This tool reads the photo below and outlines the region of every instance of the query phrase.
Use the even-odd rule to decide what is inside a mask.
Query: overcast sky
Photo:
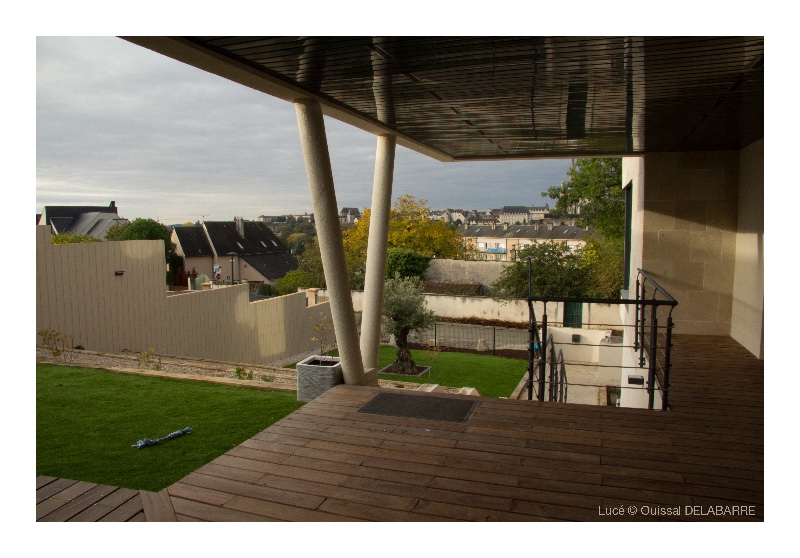
[[[231,220],[235,215],[251,219],[263,215],[312,212],[294,107],[289,103],[255,91],[181,63],[115,37],[37,37],[36,48],[36,211],[40,213],[44,205],[106,205],[114,199],[123,218],[151,217],[168,224],[199,220]],[[451,207],[485,209],[507,205],[542,205],[548,201],[540,193],[563,180],[571,160],[443,163],[398,146],[395,166],[394,199],[405,193],[427,200],[433,210]],[[370,205],[376,141],[373,135],[326,117],[326,127],[339,206],[364,208]]]

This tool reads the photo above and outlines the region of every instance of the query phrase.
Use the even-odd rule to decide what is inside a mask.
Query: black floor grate
[[[479,401],[431,396],[416,395],[388,392],[381,392],[357,412],[364,413],[408,418],[454,422],[465,422]]]

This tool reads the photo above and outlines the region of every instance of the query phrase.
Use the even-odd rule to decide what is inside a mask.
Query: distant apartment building
[[[458,228],[467,245],[475,248],[477,253],[476,258],[481,260],[494,261],[516,261],[518,252],[531,244],[552,241],[565,244],[573,250],[585,245],[592,231],[587,228],[554,224],[552,221],[545,224],[521,225],[510,225],[506,223],[499,225],[474,225]]]
[[[429,219],[433,221],[442,221],[446,223],[452,222],[448,210],[429,210]]]
[[[260,222],[269,223],[284,223],[290,220],[314,222],[313,214],[303,213],[305,214],[289,214],[268,216],[264,215],[259,216],[256,220]]]
[[[361,212],[356,208],[352,208],[344,207],[340,212],[339,217],[341,224],[347,224],[354,223],[361,218]]]
[[[49,225],[53,235],[67,232],[78,235],[86,235],[104,240],[110,227],[118,223],[128,223],[129,221],[119,216],[115,201],[111,201],[108,206],[45,206],[42,213],[37,215],[37,225]]]
[[[511,225],[518,224],[525,224],[543,219],[549,211],[549,205],[539,207],[535,206],[505,206],[501,209],[496,211],[499,223],[503,223]]]
[[[176,253],[184,259],[184,270],[189,271],[194,270],[199,274],[204,274],[215,280],[223,282],[242,281],[258,284],[272,284],[288,272],[297,268],[297,260],[264,222],[258,221],[247,221],[238,217],[231,222],[217,221],[205,221],[198,226],[174,227],[171,240],[176,244]]]

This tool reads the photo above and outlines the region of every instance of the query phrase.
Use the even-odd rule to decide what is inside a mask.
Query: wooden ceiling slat
[[[726,149],[742,147],[740,138],[763,138],[763,37],[345,37],[194,37],[193,42],[350,109],[373,121],[378,120],[379,104],[394,109],[393,121],[385,123],[409,138],[455,157],[543,157],[556,150],[581,156],[608,145],[641,145],[645,149],[676,150],[704,122],[703,149]],[[566,122],[570,86],[578,83],[586,86],[585,138],[568,138]],[[739,136],[730,134],[730,119],[715,118],[715,113],[731,112],[738,115]],[[631,112],[635,120],[659,124],[632,129]],[[760,99],[760,106],[751,107],[744,98]],[[715,125],[724,126],[724,133],[715,138]]]

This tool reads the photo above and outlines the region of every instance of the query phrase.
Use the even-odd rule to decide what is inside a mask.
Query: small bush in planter
[[[319,311],[319,319],[312,327],[315,334],[311,339],[312,342],[318,342],[320,346],[319,358],[314,361],[313,364],[318,365],[334,365],[339,360],[326,355],[336,347],[335,339],[331,341],[334,335],[334,327],[331,319],[324,311]],[[312,362],[307,363],[312,364]]]

